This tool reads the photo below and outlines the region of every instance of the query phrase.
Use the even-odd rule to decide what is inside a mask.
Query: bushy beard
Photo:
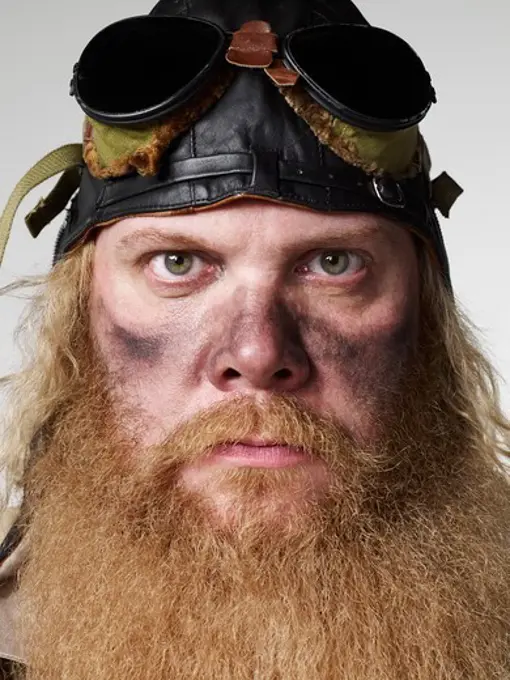
[[[26,515],[31,556],[21,580],[23,634],[30,680],[192,679],[273,680],[465,680],[509,679],[510,605],[508,535],[510,505],[507,483],[493,465],[473,448],[462,421],[440,401],[442,375],[427,362],[413,369],[390,407],[379,413],[383,429],[377,442],[360,442],[331,418],[319,417],[294,400],[276,396],[262,407],[247,399],[236,400],[193,418],[159,446],[140,451],[136,436],[127,437],[99,361],[92,361],[84,387],[56,422],[44,451],[34,460],[27,476]],[[331,471],[327,491],[294,505],[286,500],[293,485],[303,486],[302,470],[223,469],[211,481],[215,491],[237,499],[230,523],[218,523],[206,496],[181,485],[182,465],[195,461],[217,442],[238,440],[254,433],[312,451]]]

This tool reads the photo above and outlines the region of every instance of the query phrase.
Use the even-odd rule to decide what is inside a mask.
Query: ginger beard
[[[26,514],[31,555],[21,580],[23,633],[29,666],[28,679],[110,680],[114,678],[209,678],[303,680],[347,678],[351,680],[450,680],[464,678],[491,680],[509,677],[510,596],[507,529],[510,516],[508,486],[494,466],[475,450],[464,422],[441,399],[447,374],[436,347],[423,344],[399,394],[378,414],[384,428],[378,441],[361,444],[331,419],[318,417],[294,400],[275,396],[264,407],[242,398],[195,417],[158,446],[145,451],[121,429],[120,404],[114,403],[107,373],[90,342],[81,357],[89,356],[86,381],[54,425],[43,450],[32,463],[26,479]],[[220,470],[210,479],[213,491],[225,493],[227,511],[220,522],[207,494],[183,485],[182,466],[198,461],[214,444],[260,435],[311,451],[326,465],[329,483],[321,494],[303,494],[307,472],[301,468]],[[292,488],[298,490],[298,503],[292,503]]]

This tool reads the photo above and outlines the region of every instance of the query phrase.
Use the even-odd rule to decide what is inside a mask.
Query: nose
[[[223,391],[235,391],[251,393],[260,389],[275,392],[293,392],[304,386],[309,379],[311,371],[310,360],[301,340],[298,325],[283,305],[266,308],[259,304],[256,308],[244,308],[241,314],[234,316],[225,315],[221,330],[216,337],[216,346],[211,352],[207,368],[208,379],[217,388]]]

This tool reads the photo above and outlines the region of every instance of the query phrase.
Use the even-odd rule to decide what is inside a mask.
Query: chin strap
[[[57,184],[48,196],[40,200],[36,207],[30,212],[25,221],[33,237],[37,237],[44,227],[65,209],[70,199],[79,187],[83,157],[83,149],[81,144],[70,144],[61,147],[48,154],[31,168],[16,186],[9,199],[5,209],[0,218],[0,265],[1,265],[11,231],[13,220],[22,201],[32,190],[45,181],[59,174],[63,173]]]

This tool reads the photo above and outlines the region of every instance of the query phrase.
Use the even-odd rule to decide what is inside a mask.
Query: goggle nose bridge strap
[[[289,87],[295,85],[299,77],[298,73],[286,67],[281,59],[274,58],[278,51],[278,36],[272,32],[270,24],[263,21],[250,21],[243,24],[239,30],[232,34],[230,45],[225,56],[226,61],[232,65],[244,68],[263,69],[275,84],[280,87]]]

